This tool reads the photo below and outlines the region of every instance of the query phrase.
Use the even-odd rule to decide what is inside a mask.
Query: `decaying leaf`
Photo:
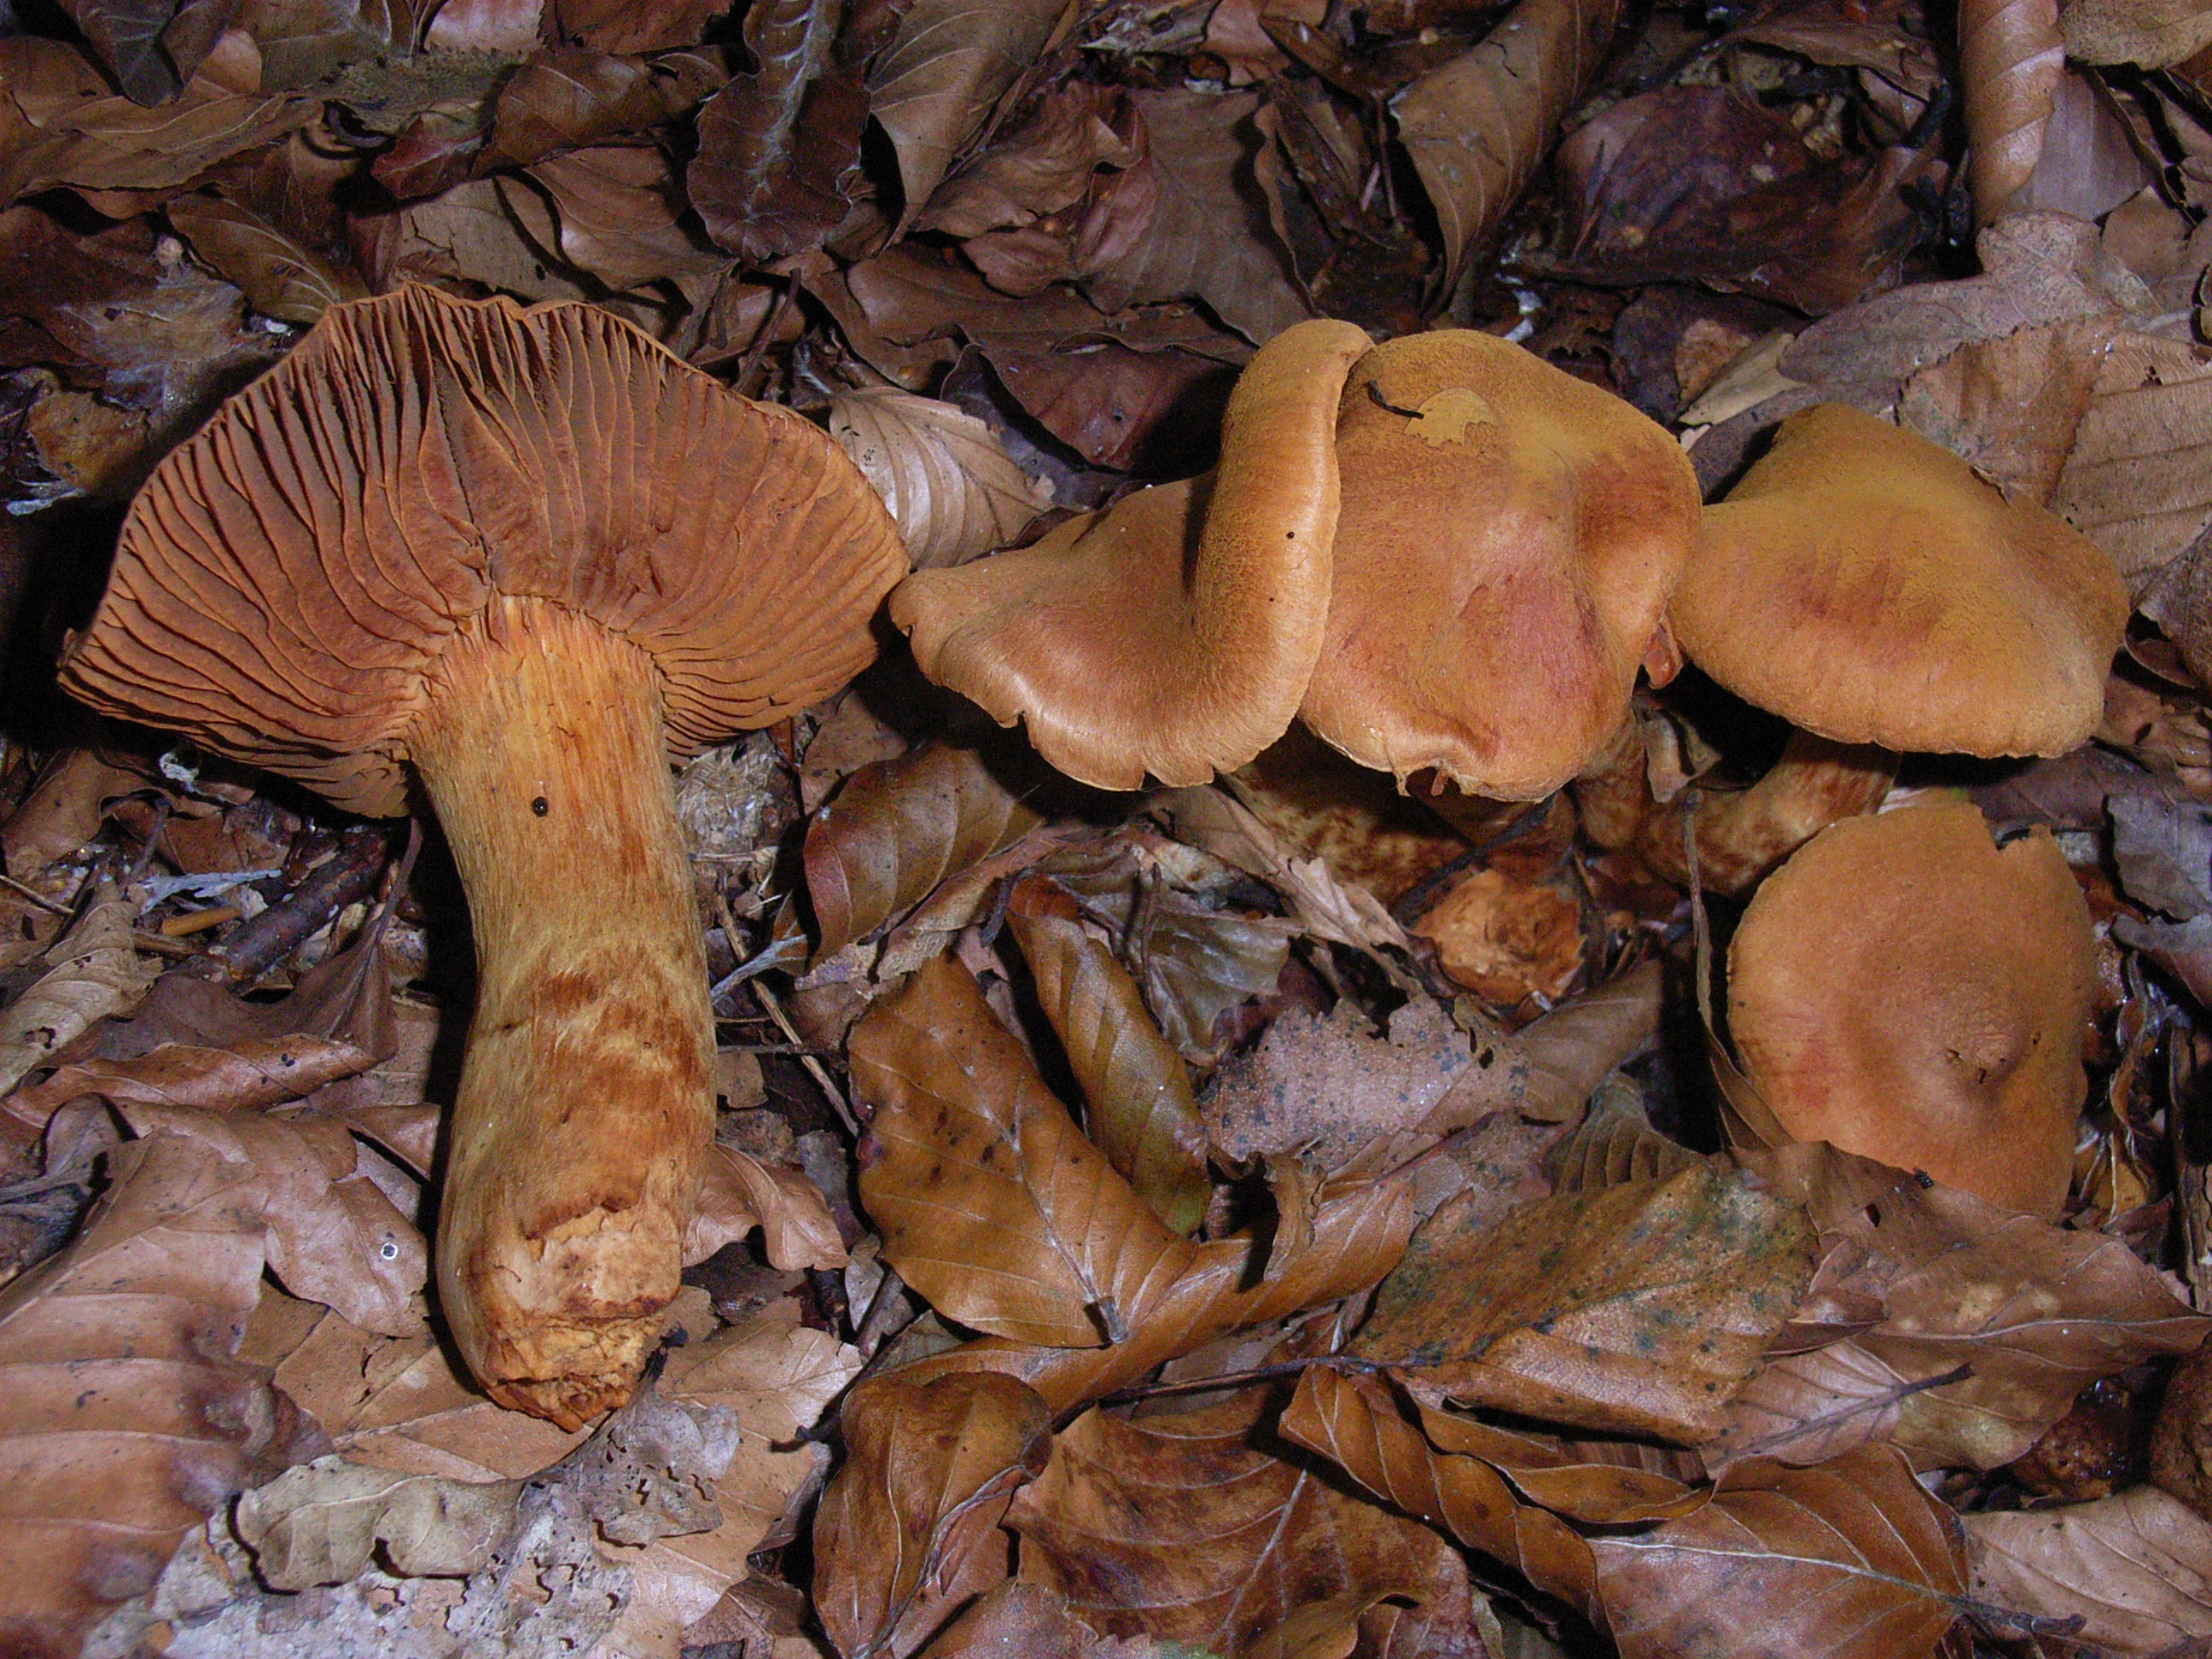
[[[1085,1100],[1090,1137],[1152,1212],[1172,1231],[1187,1237],[1197,1231],[1212,1193],[1201,1123],[1184,1060],[1151,1021],[1137,984],[1106,945],[1082,927],[1075,902],[1053,885],[1031,878],[1018,886],[1007,915],[1035,981],[1038,1000],[1060,1042]]]
[[[2083,1619],[2077,1639],[2130,1659],[2181,1650],[2212,1628],[2212,1524],[2157,1486],[2146,1486],[2091,1503],[2056,1509],[1977,1514],[1964,1518],[1974,1595],[2001,1607],[2044,1619]]]
[[[2068,0],[2059,20],[2068,53],[2078,60],[2096,64],[2131,64],[2156,69],[2190,59],[2212,42],[2212,11],[2197,0]]]
[[[1655,1435],[1694,1444],[1721,1425],[1727,1401],[1747,1379],[1810,1278],[1812,1232],[1800,1209],[1741,1176],[1700,1164],[1667,1178],[1560,1195],[1523,1208],[1494,1228],[1467,1228],[1464,1198],[1450,1201],[1425,1224],[1377,1295],[1375,1310],[1346,1352],[1390,1369],[1425,1401],[1459,1400],[1604,1431]]]
[[[1003,1551],[992,1562],[988,1541],[1018,1486],[1042,1471],[1050,1455],[1049,1412],[1034,1393],[1003,1376],[947,1376],[918,1386],[896,1375],[869,1382],[848,1399],[842,1418],[848,1457],[824,1493],[815,1525],[815,1598],[823,1626],[846,1659],[859,1659],[878,1651],[908,1654],[963,1600],[1006,1577]]]
[[[1906,1461],[1888,1448],[1866,1447],[1810,1469],[1753,1462],[1729,1472],[1700,1508],[1638,1535],[1594,1539],[1601,1601],[1625,1659],[1732,1659],[1747,1653],[1821,1653],[1857,1659],[1913,1659],[1930,1654],[1960,1613],[1966,1578],[1964,1554],[1953,1512],[1914,1480]]]
[[[522,1481],[467,1483],[434,1476],[404,1474],[350,1463],[331,1455],[288,1470],[275,1481],[244,1494],[236,1510],[236,1525],[269,1585],[283,1591],[342,1583],[357,1575],[379,1552],[401,1576],[465,1576],[482,1567],[512,1524]]]
[[[2051,506],[2104,548],[2138,592],[2212,526],[2212,486],[2207,485],[2207,462],[2212,452],[2212,364],[2191,343],[2125,331],[2118,335],[2099,362],[2092,396],[2051,499]]]
[[[8,1473],[0,1509],[0,1552],[12,1565],[0,1578],[0,1642],[26,1656],[74,1655],[82,1630],[109,1605],[150,1587],[183,1535],[235,1492],[265,1476],[283,1427],[264,1374],[233,1359],[257,1295],[264,1255],[252,1167],[183,1136],[157,1134],[110,1152],[111,1186],[74,1242],[0,1291],[0,1464]]]
[[[0,1096],[8,1093],[29,1072],[50,1062],[50,1057],[100,1019],[129,1010],[143,996],[154,980],[157,963],[137,953],[131,940],[136,902],[104,881],[86,911],[47,954],[51,963],[45,974],[0,1014]]]
[[[975,750],[932,743],[904,757],[860,769],[809,826],[805,849],[807,887],[820,934],[817,960],[871,934],[926,897],[943,881],[992,853],[1008,848],[1042,820]]]
[[[1060,1590],[1073,1614],[1092,1627],[1119,1636],[1147,1636],[1239,1659],[1292,1615],[1317,1603],[1349,1603],[1350,1619],[1386,1595],[1463,1610],[1468,1595],[1463,1562],[1435,1532],[1343,1492],[1310,1470],[1250,1447],[1249,1438],[1267,1395],[1249,1392],[1216,1404],[1125,1422],[1091,1411],[1054,1437],[1049,1466],[1016,1498],[1006,1522],[1022,1536],[1021,1576]]]
[[[1449,293],[1474,250],[1503,219],[1553,140],[1559,121],[1597,70],[1621,11],[1617,0],[1523,0],[1483,44],[1416,80],[1391,101],[1399,132],[1440,222],[1446,254],[1440,287]]]
[[[831,400],[828,429],[884,498],[916,568],[955,565],[1011,542],[1051,500],[1049,487],[1023,472],[983,422],[947,404],[890,387],[862,387],[840,393]]]

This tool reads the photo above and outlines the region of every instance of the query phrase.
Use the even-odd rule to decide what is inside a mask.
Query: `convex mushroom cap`
[[[1693,471],[1675,441],[1629,404],[1486,332],[1454,330],[1406,336],[1377,347],[1353,366],[1340,398],[1336,447],[1342,487],[1328,631],[1300,714],[1309,728],[1356,761],[1400,777],[1431,767],[1467,794],[1536,800],[1567,782],[1626,720],[1637,674],[1697,537],[1700,501]]]
[[[628,1396],[678,1285],[681,1245],[711,1134],[713,1025],[696,903],[673,811],[668,757],[818,700],[871,659],[871,617],[906,560],[875,494],[825,435],[788,411],[749,404],[595,307],[464,301],[417,288],[331,309],[295,350],[163,461],[132,505],[100,611],[64,666],[64,685],[94,705],[182,731],[210,749],[270,768],[364,813],[402,811],[411,764],[440,819],[468,893],[479,989],[455,1103],[436,1245],[441,1303],[463,1358],[495,1399],[571,1425]]]
[[[2130,609],[2125,586],[2104,552],[2051,513],[2008,501],[1950,451],[1850,407],[1825,404],[1791,416],[1727,501],[1705,512],[1701,544],[1668,608],[1673,635],[1689,659],[1730,691],[1827,739],[1899,750],[1990,756],[2061,755],[2085,741],[2100,716],[2105,678]]]
[[[1472,794],[1533,799],[1559,787],[1618,727],[1664,604],[1694,543],[1699,504],[1692,470],[1668,434],[1625,403],[1490,335],[1457,330],[1413,336],[1376,348],[1348,324],[1314,321],[1285,331],[1256,354],[1231,395],[1215,476],[1152,489],[1053,532],[1034,547],[908,579],[891,603],[925,674],[971,698],[1004,724],[1024,719],[1038,750],[1062,770],[1100,787],[1200,783],[1249,761],[1301,716],[1312,731],[1360,763],[1405,776],[1431,768]]]
[[[1241,374],[1224,415],[1220,465],[1213,476],[1142,490],[1103,512],[1060,525],[1032,546],[950,569],[915,572],[893,596],[891,619],[908,631],[921,672],[977,703],[1003,726],[1023,720],[1036,750],[1061,771],[1096,787],[1134,789],[1148,773],[1169,784],[1198,784],[1249,760],[1287,728],[1315,666],[1327,613],[1339,487],[1332,429],[1345,371],[1371,342],[1352,325],[1318,319],[1288,329],[1261,349]]]
[[[1729,1030],[1747,1075],[1788,1133],[1929,1175],[2002,1206],[2049,1215],[2061,1207],[2069,1186],[2076,1120],[2086,1091],[2081,1048],[2094,981],[2094,939],[2087,907],[2048,830],[2038,828],[1998,848],[1978,808],[1952,798],[1845,820],[1822,830],[1759,888],[1729,947]]]

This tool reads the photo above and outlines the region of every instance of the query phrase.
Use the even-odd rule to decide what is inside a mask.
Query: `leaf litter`
[[[275,6],[100,0],[25,14],[0,39],[0,1649],[40,1656],[599,1654],[641,1659],[1033,1652],[1113,1656],[2179,1654],[2212,1638],[2207,1182],[2198,1062],[2212,975],[2205,284],[2212,148],[2201,6],[1790,4],[910,4]],[[86,608],[121,506],[163,454],[337,306],[408,283],[601,307],[736,389],[818,423],[881,494],[917,566],[965,563],[1216,459],[1224,400],[1253,350],[1302,319],[1485,330],[1665,418],[1717,497],[1797,410],[1847,402],[1952,450],[2009,501],[2051,509],[2094,538],[2139,607],[2091,748],[2035,763],[1870,762],[1893,795],[1970,789],[2002,835],[2047,823],[2091,903],[2099,963],[2072,1193],[2056,1216],[2027,1216],[1825,1146],[1759,1147],[1696,1010],[1742,906],[1696,809],[1761,775],[1782,734],[1654,641],[1625,840],[1595,784],[1536,808],[1358,772],[1298,730],[1212,785],[1118,796],[1078,789],[915,675],[898,645],[840,697],[692,763],[680,790],[727,1095],[648,1381],[629,1405],[574,1432],[494,1404],[453,1358],[430,1261],[471,956],[454,877],[285,785],[66,709],[44,677]]]

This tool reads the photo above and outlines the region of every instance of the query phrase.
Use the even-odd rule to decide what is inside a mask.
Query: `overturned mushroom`
[[[2094,981],[2094,940],[2088,908],[2048,831],[2039,828],[1998,848],[1975,806],[1950,798],[1845,820],[1824,830],[1761,884],[1729,947],[1729,1025],[1746,1073],[1787,1133],[1929,1175],[1998,1204],[2045,1214],[2057,1211],[2069,1191],[2077,1118],[2086,1089],[2081,1051]]]
[[[881,504],[835,445],[797,416],[741,399],[596,307],[462,301],[416,288],[330,310],[306,342],[164,461],[131,507],[106,597],[62,675],[73,694],[296,779],[354,811],[402,812],[410,764],[442,823],[470,898],[480,987],[453,1117],[437,1247],[441,1301],[463,1357],[495,1399],[571,1425],[627,1396],[678,1285],[680,1244],[711,1130],[713,1030],[696,908],[673,813],[668,759],[736,729],[765,726],[836,689],[873,656],[869,619],[906,562]]]
[[[1062,772],[1097,787],[1136,788],[1148,772],[1166,784],[1200,784],[1250,759],[1287,729],[1315,667],[1326,619],[1339,487],[1333,440],[1337,395],[1347,368],[1371,343],[1352,325],[1322,320],[1295,325],[1262,348],[1240,377],[1224,416],[1219,468],[1209,477],[1155,487],[1054,531],[1034,546],[953,568],[917,573],[899,587],[890,609],[925,674],[972,699],[1004,726],[1022,720],[1036,750]]]
[[[1886,791],[1898,750],[1989,757],[2060,755],[2085,742],[2101,713],[2105,677],[2130,609],[2125,587],[2105,553],[2051,513],[2006,499],[1951,452],[1855,409],[1831,404],[1802,411],[1782,424],[1769,451],[1723,503],[1706,510],[1699,547],[1668,607],[1668,625],[1686,656],[1724,688],[1800,727],[1776,773],[1737,797],[1704,795],[1696,827],[1703,872],[1723,890],[1741,890],[1824,822],[1871,808]],[[1663,814],[1638,843],[1661,864],[1680,871],[1679,824]],[[1580,792],[1587,797],[1636,786],[1618,763]]]

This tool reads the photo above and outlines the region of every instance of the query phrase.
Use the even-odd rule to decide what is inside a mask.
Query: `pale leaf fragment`
[[[983,422],[947,403],[890,387],[867,386],[841,392],[831,399],[828,429],[884,500],[917,569],[955,565],[1012,542],[1035,515],[1051,504],[1050,487],[1023,472]]]
[[[0,1014],[0,1095],[9,1091],[29,1072],[50,1062],[52,1055],[101,1018],[127,1011],[146,994],[156,974],[156,962],[136,953],[131,937],[136,903],[104,881],[90,907],[49,953],[52,963],[46,973]]]

